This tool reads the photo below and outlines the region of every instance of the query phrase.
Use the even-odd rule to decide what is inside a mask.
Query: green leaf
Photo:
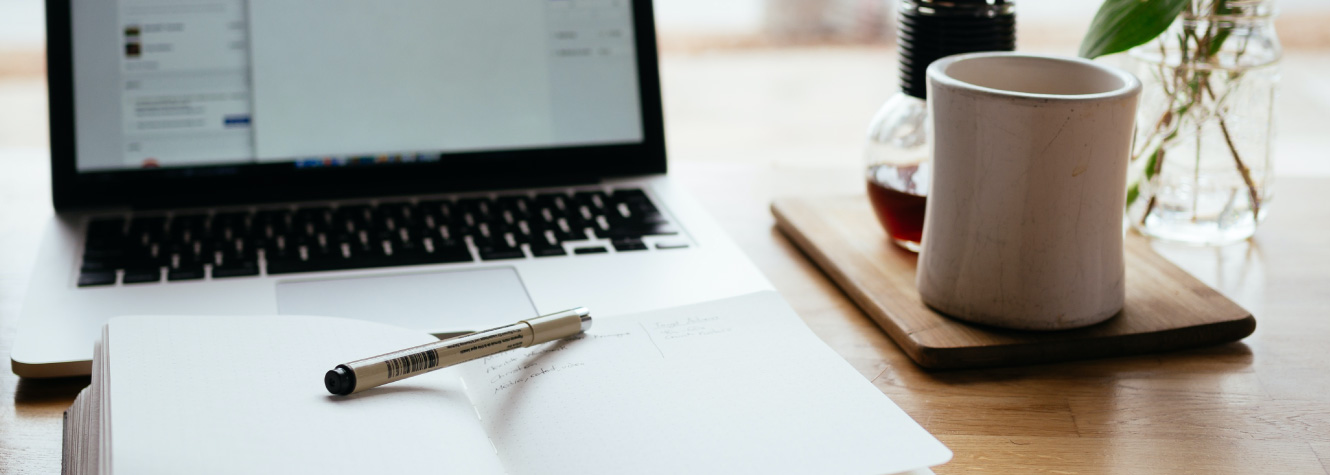
[[[1191,0],[1105,0],[1095,17],[1081,44],[1079,55],[1090,59],[1109,54],[1118,53],[1149,42],[1169,27]]]
[[[1163,144],[1161,144],[1160,148],[1156,149],[1154,153],[1151,154],[1144,168],[1144,174],[1147,179],[1153,178],[1155,174],[1159,159],[1162,154],[1162,150]]]
[[[1207,46],[1208,48],[1207,54],[1212,56],[1218,53],[1221,49],[1223,44],[1232,32],[1233,27],[1231,23],[1219,22],[1219,28],[1215,35]],[[1213,7],[1213,14],[1217,16],[1229,15],[1233,11],[1228,5],[1228,0],[1214,0]]]
[[[1233,28],[1231,23],[1219,22],[1219,28],[1207,47],[1206,55],[1212,56],[1218,53],[1221,49],[1223,44],[1231,34]],[[1214,0],[1213,7],[1213,15],[1220,16],[1229,14],[1233,11],[1228,5],[1228,0]]]

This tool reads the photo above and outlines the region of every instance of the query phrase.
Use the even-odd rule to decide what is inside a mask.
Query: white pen
[[[339,365],[325,374],[324,383],[329,392],[335,395],[348,395],[395,381],[502,352],[564,338],[581,333],[590,328],[592,321],[587,308],[580,307],[573,309],[520,321],[516,323],[367,358]]]

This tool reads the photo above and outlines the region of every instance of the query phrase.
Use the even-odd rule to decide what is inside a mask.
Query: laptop
[[[105,320],[118,315],[236,315],[313,314],[372,320],[448,336],[584,305],[599,317],[638,312],[769,290],[771,285],[702,208],[668,178],[651,2],[647,0],[402,0],[384,3],[355,0],[47,0],[53,215],[39,251],[11,357],[13,371],[24,378],[88,375],[94,342]]]

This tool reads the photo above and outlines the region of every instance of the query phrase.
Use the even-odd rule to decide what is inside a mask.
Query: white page
[[[415,473],[433,467],[453,473],[502,474],[493,448],[482,431],[456,373],[446,369],[349,397],[331,396],[322,385],[323,374],[337,364],[433,341],[428,334],[369,322],[323,317],[218,317],[148,316],[115,318],[108,326],[108,380],[112,414],[111,463],[114,472],[124,474],[190,473],[307,473],[324,475],[342,473]]]
[[[109,451],[109,417],[107,391],[107,382],[109,378],[106,361],[105,327],[103,327],[103,337],[94,346],[94,355],[101,355],[96,367],[89,388],[92,392],[91,410],[91,414],[87,417],[88,425],[84,430],[97,435],[89,444],[84,462],[84,466],[95,467],[98,473],[106,473],[109,467],[107,462]]]
[[[941,464],[950,459],[950,452],[811,333],[777,293],[765,292],[725,300],[619,318],[597,319],[588,335],[497,355],[462,366],[463,380],[509,474],[664,473],[898,473]]]

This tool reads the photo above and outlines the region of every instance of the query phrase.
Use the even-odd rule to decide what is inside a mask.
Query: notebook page
[[[429,335],[370,322],[333,318],[284,316],[244,317],[142,317],[115,318],[108,326],[111,463],[114,472],[124,474],[205,473],[421,473],[447,466],[451,473],[499,474],[503,472],[455,373],[446,369],[348,397],[330,396],[323,385],[323,374],[337,364],[432,341]]]
[[[899,473],[944,463],[951,453],[812,334],[776,292],[766,292],[719,301],[625,317],[597,319],[588,335],[501,354],[461,366],[467,390],[509,474],[666,473]]]

